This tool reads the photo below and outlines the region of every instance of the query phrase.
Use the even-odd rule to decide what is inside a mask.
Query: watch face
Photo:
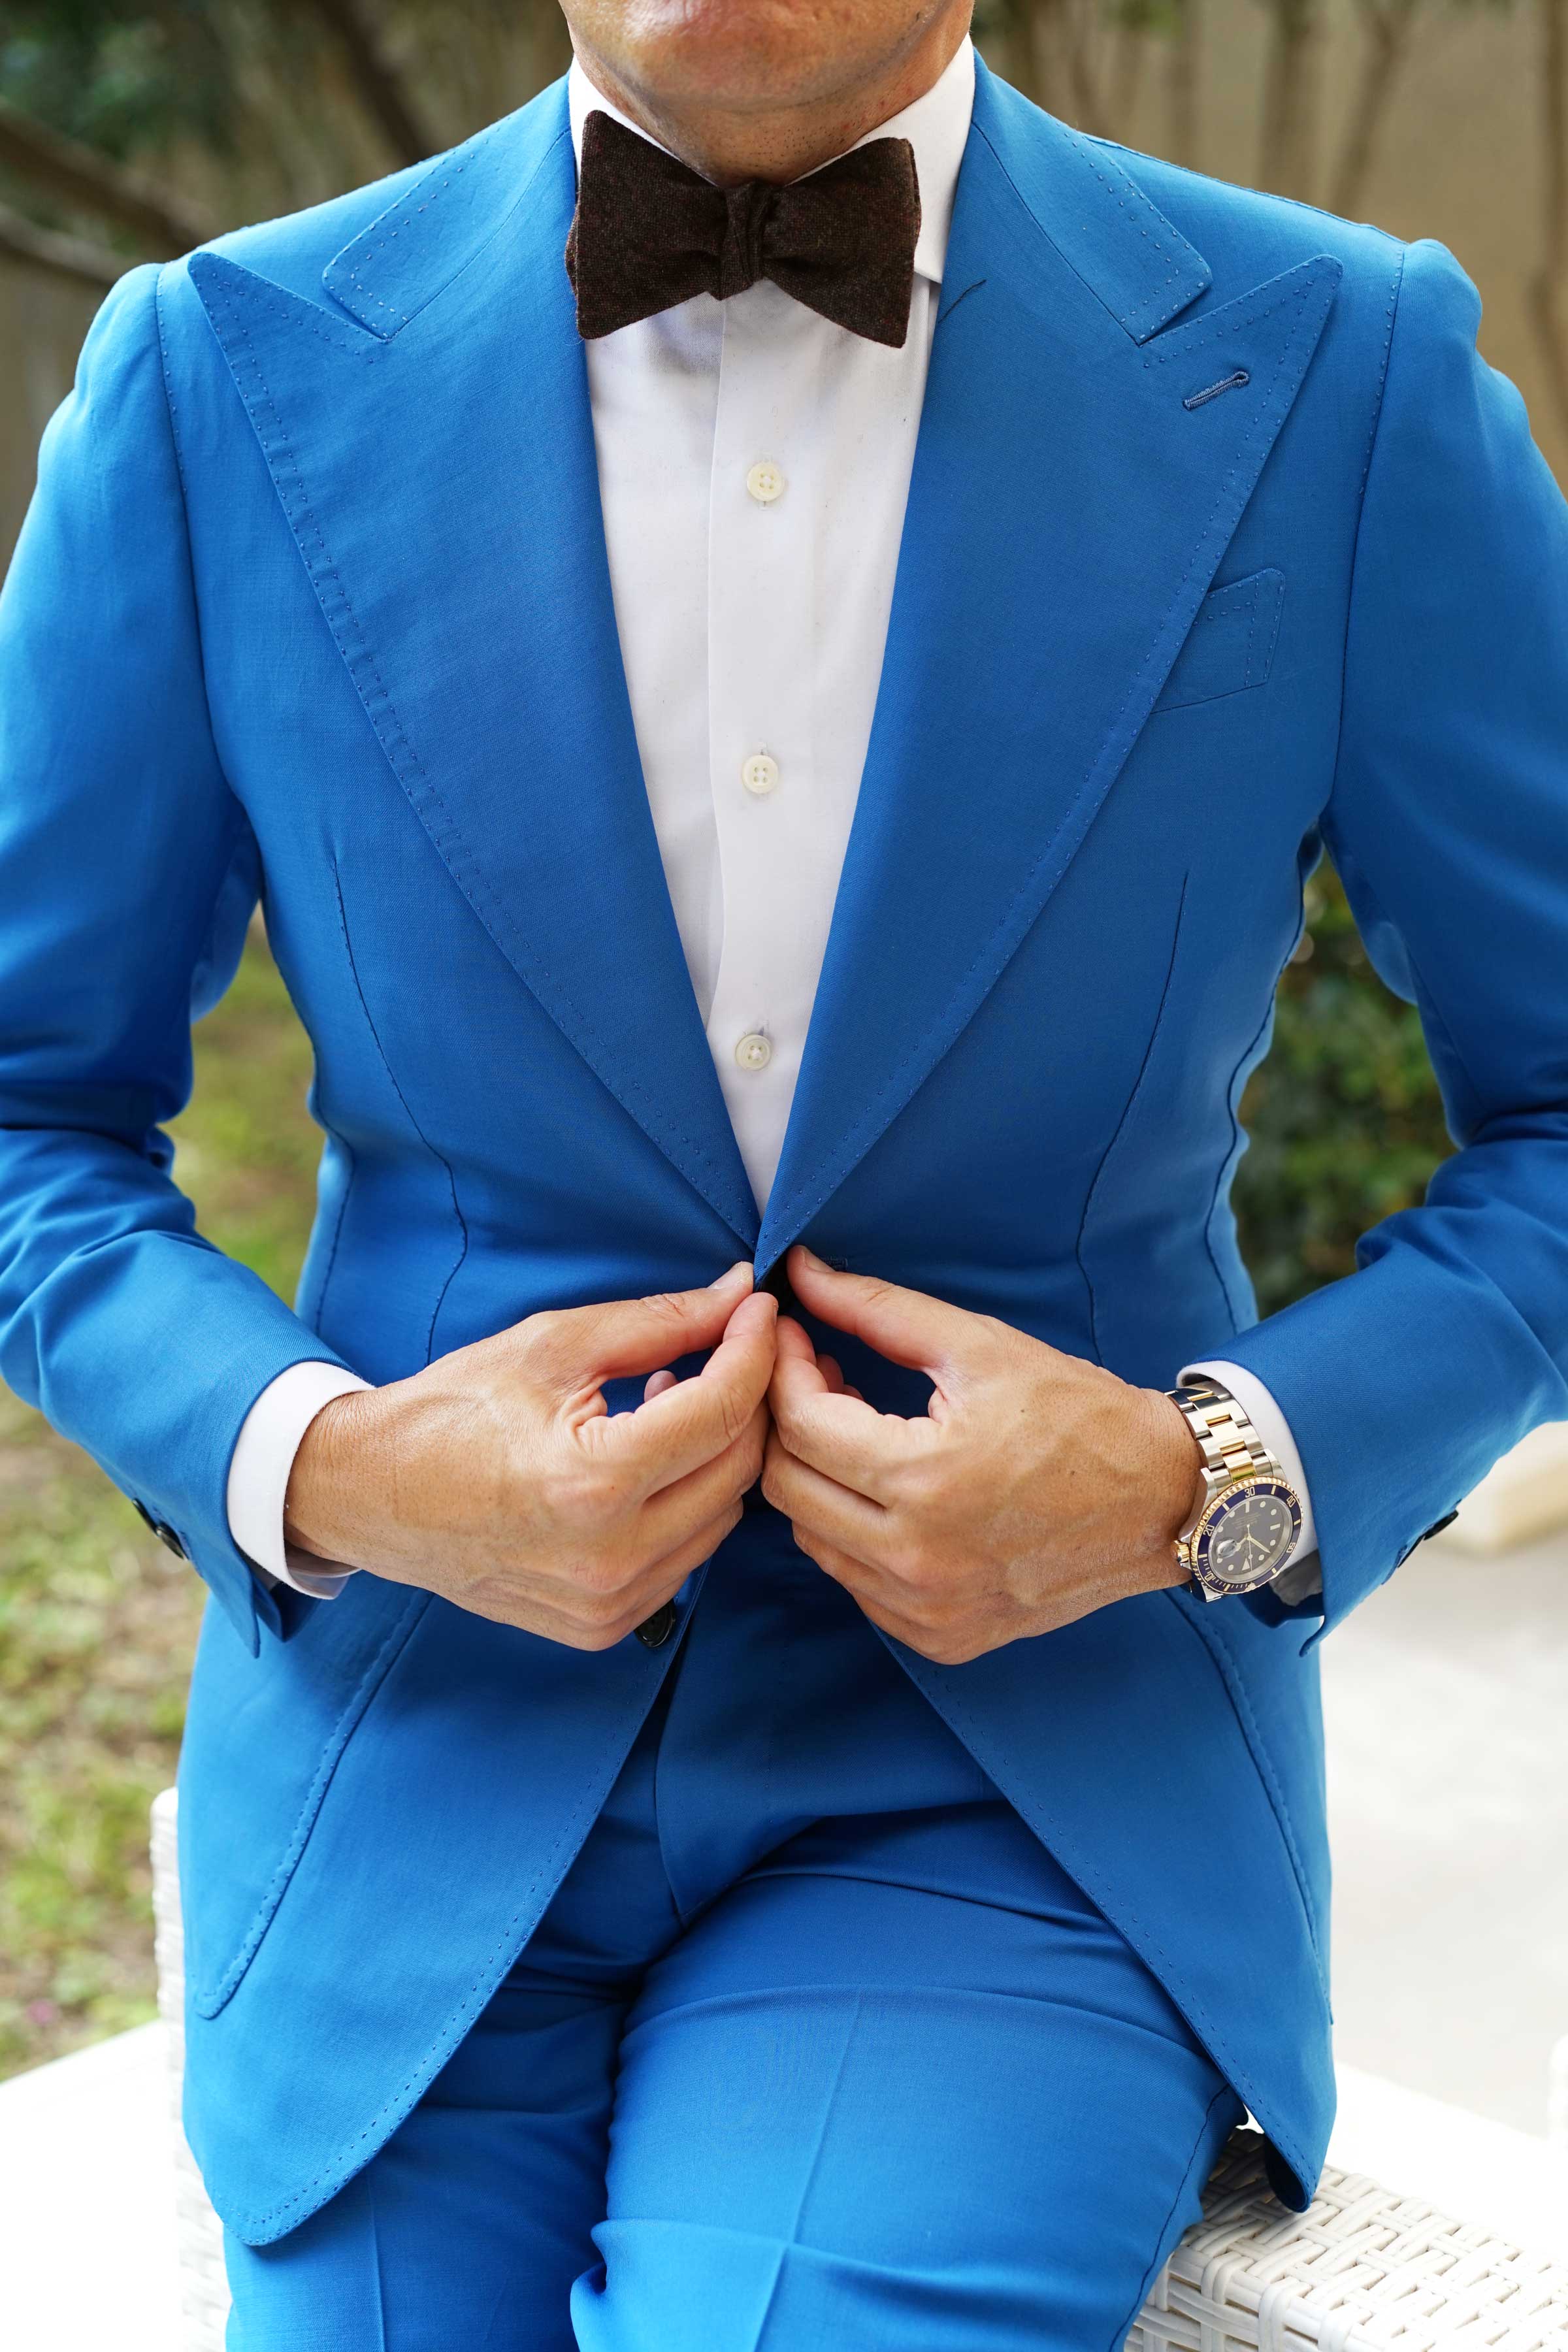
[[[1258,1479],[1221,1498],[1206,1526],[1197,1549],[1197,1563],[1210,1580],[1240,1590],[1253,1589],[1268,1581],[1282,1565],[1300,1528],[1300,1511],[1290,1489],[1281,1482]]]

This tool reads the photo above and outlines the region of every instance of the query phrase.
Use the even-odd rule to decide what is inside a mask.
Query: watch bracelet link
[[[1264,1465],[1279,1466],[1236,1398],[1214,1382],[1204,1381],[1185,1383],[1166,1392],[1184,1414],[1197,1444],[1205,1471],[1205,1492],[1211,1494],[1222,1484]]]

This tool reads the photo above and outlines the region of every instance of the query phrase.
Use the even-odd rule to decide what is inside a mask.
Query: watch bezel
[[[1259,1471],[1237,1476],[1204,1504],[1189,1540],[1190,1570],[1211,1591],[1226,1594],[1249,1592],[1266,1588],[1284,1570],[1302,1529],[1302,1515],[1299,1498],[1283,1474]],[[1291,1518],[1291,1536],[1279,1565],[1247,1580],[1230,1577],[1210,1566],[1210,1553],[1218,1527],[1239,1502],[1259,1495],[1271,1495],[1285,1503]]]

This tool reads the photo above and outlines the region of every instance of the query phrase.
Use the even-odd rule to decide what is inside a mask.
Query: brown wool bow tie
[[[722,191],[648,141],[595,110],[584,123],[577,205],[564,254],[583,338],[596,339],[705,292],[723,300],[767,277],[795,299],[834,322],[878,343],[901,347],[907,333],[921,210],[913,150],[907,140],[888,137],[857,148],[805,179],[783,186],[757,180]]]

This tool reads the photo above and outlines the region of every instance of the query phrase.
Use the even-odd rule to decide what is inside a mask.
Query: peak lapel
[[[1045,905],[1142,728],[1300,384],[1333,298],[1340,268],[1329,257],[1307,262],[1236,300],[1171,324],[1210,283],[1206,266],[1106,152],[1041,115],[981,70],[973,131],[961,175],[873,731],[795,1106],[757,1255],[764,1269],[804,1230],[958,1037]],[[1190,410],[1185,396],[1244,370],[1246,381]]]
[[[748,1247],[757,1217],[689,981],[646,794],[616,633],[583,356],[562,257],[575,194],[563,93],[559,88],[448,158],[333,260],[324,277],[332,309],[278,288],[217,253],[197,256],[191,272],[244,399],[324,614],[387,760],[447,866],[504,954],[609,1091]]]

